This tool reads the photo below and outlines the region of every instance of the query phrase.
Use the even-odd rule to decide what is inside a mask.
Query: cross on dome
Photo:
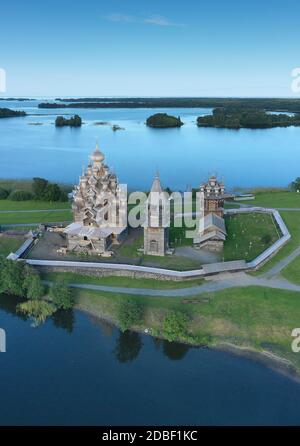
[[[91,156],[91,160],[94,162],[101,163],[104,159],[105,158],[103,153],[100,151],[98,142],[97,141],[95,150]]]

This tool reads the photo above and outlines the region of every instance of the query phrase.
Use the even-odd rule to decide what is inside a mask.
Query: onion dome
[[[95,150],[91,156],[91,160],[94,162],[99,163],[101,163],[104,159],[105,158],[103,153],[101,152],[99,148],[98,143],[96,144],[96,148]]]

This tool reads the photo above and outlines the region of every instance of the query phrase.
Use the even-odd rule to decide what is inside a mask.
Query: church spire
[[[157,171],[151,188],[151,192],[157,192],[161,193],[162,191],[162,189],[160,179],[160,175],[158,169]]]

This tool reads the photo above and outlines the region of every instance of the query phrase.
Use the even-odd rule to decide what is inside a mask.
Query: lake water
[[[34,176],[40,176],[60,182],[76,183],[83,166],[87,164],[88,156],[93,149],[97,138],[109,164],[116,172],[121,182],[128,183],[129,188],[143,190],[149,188],[156,170],[160,170],[163,184],[175,190],[185,190],[187,185],[196,186],[210,174],[215,173],[224,178],[230,188],[237,186],[286,186],[299,175],[300,153],[300,127],[279,128],[259,130],[242,129],[237,131],[228,129],[198,128],[195,124],[197,116],[210,113],[211,109],[56,109],[37,109],[39,101],[19,102],[0,101],[0,107],[7,107],[20,110],[24,109],[31,115],[23,118],[0,119],[0,178],[30,178]],[[176,116],[180,115],[185,124],[182,128],[166,129],[150,129],[145,124],[146,117],[157,112],[166,112]],[[55,128],[54,123],[57,114],[76,114],[81,115],[85,123],[81,128]],[[126,129],[113,132],[110,126],[95,126],[96,121],[108,121]],[[39,122],[44,125],[28,125]]]
[[[150,337],[130,332],[123,334],[115,327],[78,311],[71,313],[63,313],[38,328],[32,328],[29,321],[15,315],[15,298],[0,296],[0,326],[6,330],[7,340],[7,353],[0,353],[0,425],[92,425],[183,425],[271,424],[275,425],[300,424],[300,384],[255,362],[221,352],[198,348],[190,348],[174,343],[159,341]]]

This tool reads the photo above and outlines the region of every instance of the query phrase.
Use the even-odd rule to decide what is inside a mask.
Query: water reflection
[[[182,344],[171,342],[165,340],[164,342],[163,340],[163,351],[164,355],[168,357],[171,360],[180,360],[184,358],[188,351],[189,351],[190,347],[184,344]]]
[[[87,315],[76,310],[70,314],[62,315],[55,321],[67,330],[58,329],[52,318],[36,330],[30,327],[29,321],[24,322],[21,315],[15,315],[15,305],[19,301],[12,296],[0,296],[0,326],[4,328],[8,336],[8,348],[6,354],[0,354],[0,393],[1,397],[0,412],[0,425],[103,425],[107,426],[130,425],[246,425],[284,425],[299,424],[300,390],[299,384],[255,362],[223,352],[207,349],[193,348],[152,338],[143,334],[130,332],[120,333],[118,329],[99,319],[93,325]],[[72,335],[68,334],[69,327],[73,327]],[[70,323],[75,313],[76,323]],[[25,382],[26,386],[19,384]]]
[[[26,301],[25,299],[12,295],[4,294],[0,294],[0,309],[9,314],[11,314],[20,319],[24,321],[32,319],[25,314],[15,310],[18,304]],[[71,334],[73,332],[75,317],[73,310],[58,310],[51,316],[51,320],[52,320],[55,327],[60,328]]]
[[[101,335],[102,334],[107,337],[111,337],[112,336],[115,329],[116,329],[115,325],[111,322],[101,318],[99,316],[95,316],[91,314],[88,314],[89,319],[93,325],[99,327],[101,331]]]
[[[128,330],[124,332],[120,332],[116,342],[116,346],[114,352],[116,358],[120,363],[131,362],[137,359],[143,345],[140,334],[135,332],[129,331]]]
[[[13,295],[4,294],[0,294],[0,310],[2,310],[9,314],[12,314],[23,320],[27,320],[27,316],[25,314],[19,313],[16,312],[16,306],[20,303],[24,302],[24,299],[21,298]]]
[[[169,341],[157,338],[153,338],[153,342],[157,350],[162,351],[162,352],[165,356],[171,360],[179,360],[183,359],[191,347],[187,345],[173,342],[169,342]]]
[[[66,331],[70,334],[73,332],[75,319],[74,312],[73,310],[58,310],[53,314],[52,319],[53,323],[55,327],[64,329]]]

